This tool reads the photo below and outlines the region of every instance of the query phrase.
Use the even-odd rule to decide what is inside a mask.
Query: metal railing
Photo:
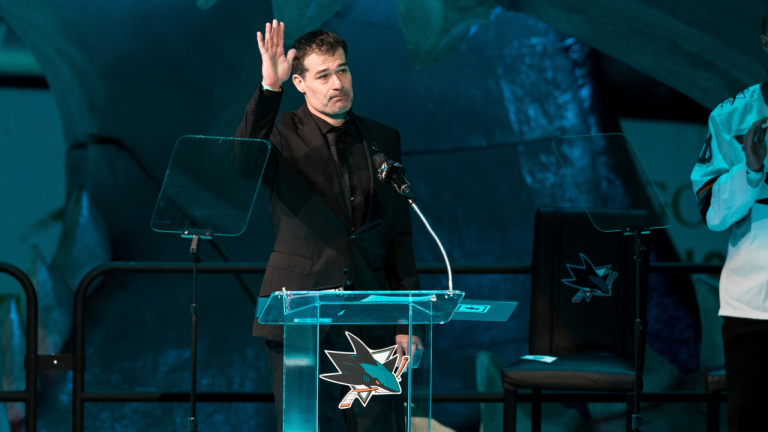
[[[88,291],[98,278],[113,273],[158,273],[169,274],[192,273],[192,263],[150,262],[109,262],[94,268],[84,276],[77,288],[74,301],[73,369],[73,432],[82,432],[84,428],[84,403],[89,402],[189,402],[191,394],[182,392],[134,393],[87,393],[84,388],[85,368],[85,339],[84,302]],[[598,402],[626,402],[626,393],[565,392],[547,392],[542,394],[542,402],[575,401],[587,400]],[[461,265],[453,267],[453,274],[496,274],[519,275],[531,273],[531,265]],[[219,263],[215,264],[199,264],[198,273],[221,274],[260,274],[266,271],[266,263]],[[723,265],[671,263],[650,263],[650,273],[673,273],[690,274],[719,273]],[[201,402],[274,402],[274,396],[270,393],[197,393],[197,400]],[[454,393],[433,393],[432,402],[473,403],[503,401],[503,393],[458,392]],[[706,394],[702,392],[660,392],[656,393],[643,393],[643,401],[648,402],[706,402]],[[418,274],[445,274],[445,266],[441,264],[417,265]],[[531,394],[521,393],[517,398],[519,402],[531,402]]]
[[[192,273],[192,263],[134,262],[109,262],[94,268],[83,277],[75,293],[74,308],[73,363],[80,366],[73,369],[73,431],[82,432],[84,428],[84,403],[92,402],[189,402],[191,394],[174,392],[160,393],[87,393],[84,388],[85,368],[85,337],[84,302],[88,291],[97,279],[112,273],[160,273],[167,274]],[[219,263],[198,265],[198,273],[221,274],[260,274],[266,271],[266,263]],[[270,393],[197,393],[197,400],[201,402],[274,402],[274,396]],[[531,265],[486,265],[484,266],[458,266],[453,269],[453,274],[531,274]],[[420,274],[444,274],[446,268],[442,265],[423,265],[416,268]]]
[[[30,278],[19,268],[9,263],[0,262],[0,273],[6,274],[12,277],[22,286],[26,299],[26,349],[24,362],[25,368],[25,391],[0,391],[0,402],[21,402],[25,404],[25,432],[36,432],[37,420],[37,409],[38,345],[38,305],[36,291]]]

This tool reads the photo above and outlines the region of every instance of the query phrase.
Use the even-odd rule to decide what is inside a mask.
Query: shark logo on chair
[[[399,368],[395,371],[399,356],[394,353],[397,345],[378,350],[371,350],[351,333],[345,332],[355,351],[350,353],[333,351],[325,351],[340,373],[324,374],[319,376],[319,378],[336,383],[350,386],[350,390],[341,401],[339,408],[344,409],[350,408],[356,398],[365,406],[373,395],[398,394],[402,391],[400,386],[401,376],[409,361],[409,357],[405,355]]]
[[[570,264],[566,265],[572,277],[571,279],[561,279],[562,282],[579,290],[572,299],[572,303],[579,303],[583,297],[589,302],[593,296],[611,296],[612,285],[618,275],[618,272],[610,270],[610,265],[595,267],[589,259],[585,255],[580,253],[580,257],[582,262],[581,266]]]

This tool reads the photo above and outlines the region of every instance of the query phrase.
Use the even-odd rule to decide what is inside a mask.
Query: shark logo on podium
[[[589,302],[593,296],[611,296],[612,285],[618,275],[618,272],[610,270],[610,265],[595,267],[589,259],[585,255],[580,253],[580,257],[582,262],[582,266],[567,264],[566,265],[572,277],[571,279],[561,279],[562,282],[579,290],[572,299],[572,303],[580,303],[583,297]]]
[[[398,394],[402,391],[400,386],[401,376],[409,361],[409,356],[404,356],[400,367],[396,370],[399,355],[394,354],[396,346],[375,350],[371,350],[351,333],[345,332],[354,350],[350,353],[333,351],[325,351],[340,373],[325,374],[318,376],[322,379],[344,385],[349,385],[351,389],[344,397],[339,405],[339,409],[348,409],[357,398],[365,407],[373,395]]]

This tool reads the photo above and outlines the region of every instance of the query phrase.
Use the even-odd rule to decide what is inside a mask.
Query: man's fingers
[[[400,345],[399,346],[403,355],[406,356],[410,356],[412,357],[414,351],[412,346],[410,351],[408,348],[408,344],[407,340]]]
[[[280,21],[279,25],[278,38],[278,46],[282,48],[284,45],[284,23]]]
[[[768,121],[768,118],[762,118],[751,125],[744,137],[744,143],[745,149],[750,148],[754,142],[763,143],[764,141],[765,132],[762,128],[762,125]]]
[[[755,134],[757,131],[759,127],[755,127],[756,123],[754,123],[749,129],[745,135],[743,141],[744,139],[743,144],[745,148],[745,152],[747,148],[751,148]]]
[[[262,52],[262,54],[265,50],[264,41],[264,37],[261,32],[257,32],[257,41],[260,52]]]
[[[415,354],[417,350],[421,350],[423,349],[423,345],[418,341],[413,341],[412,346],[412,355],[416,355]]]
[[[289,64],[292,64],[294,58],[296,54],[296,50],[294,49],[290,49],[288,52],[286,57]]]
[[[273,18],[272,27],[272,44],[273,44],[271,48],[273,49],[277,48],[279,39],[278,32],[279,34],[279,24],[277,20]]]
[[[757,142],[761,144],[764,144],[765,140],[765,134],[766,130],[761,127],[768,121],[768,118],[764,117],[753,124],[753,126],[756,130],[757,136]]]
[[[264,35],[264,47],[268,52],[271,48],[271,24],[267,22]]]

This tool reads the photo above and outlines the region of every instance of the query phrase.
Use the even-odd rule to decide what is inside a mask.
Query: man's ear
[[[292,75],[292,80],[295,86],[300,93],[304,94],[305,92],[303,79],[297,74]]]
[[[768,36],[764,35],[761,35],[761,41],[762,47],[768,54]]]

